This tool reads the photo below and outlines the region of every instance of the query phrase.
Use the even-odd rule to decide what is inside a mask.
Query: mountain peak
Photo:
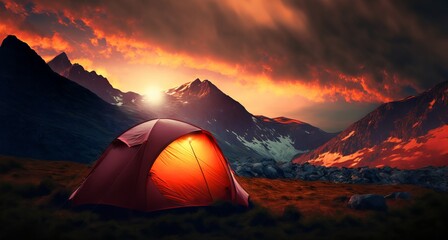
[[[313,164],[328,166],[347,167],[377,167],[388,166],[406,169],[412,169],[430,166],[447,166],[446,150],[438,146],[447,145],[445,141],[448,135],[448,82],[442,82],[431,89],[415,96],[396,101],[383,104],[358,121],[354,123],[334,138],[312,152],[302,155],[293,161],[298,162],[303,162],[307,161]]]
[[[1,45],[2,50],[3,49],[7,49],[15,51],[29,52],[33,50],[24,42],[20,40],[14,35],[8,35],[3,41]]]
[[[72,64],[67,55],[65,52],[63,52],[61,53],[48,62],[48,64],[53,70],[54,71],[60,74],[61,74],[66,70],[72,66]]]
[[[67,55],[65,52],[63,52],[61,53],[52,59],[51,61],[56,61],[64,64],[67,65],[71,66],[72,64]]]
[[[208,96],[216,96],[225,95],[222,91],[217,88],[213,83],[208,80],[204,80],[202,81],[198,78],[193,81],[188,83],[186,83],[175,88],[170,89],[165,93],[178,97],[193,97],[202,98]]]
[[[3,41],[1,45],[2,48],[8,48],[26,45],[25,43],[21,41],[14,35],[8,35]]]
[[[195,80],[191,82],[191,85],[198,85],[202,83],[202,81],[198,78],[195,79]]]
[[[198,88],[196,87],[205,88],[217,88],[212,82],[206,79],[202,81],[198,78],[197,78],[189,84],[190,86],[190,88]]]
[[[4,69],[8,69],[7,65],[16,69],[19,67],[24,70],[23,73],[33,71],[48,71],[48,67],[45,62],[30,46],[13,35],[8,35],[3,41],[0,47],[1,51],[1,55],[0,63],[5,65]]]

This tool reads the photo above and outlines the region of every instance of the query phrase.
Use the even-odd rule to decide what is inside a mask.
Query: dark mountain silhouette
[[[120,106],[123,105],[133,105],[137,104],[143,100],[142,96],[136,93],[132,92],[127,92],[125,93],[113,87],[106,78],[101,75],[99,75],[94,71],[88,71],[84,69],[84,67],[77,63],[73,64],[71,62],[65,53],[63,52],[48,62],[48,65],[57,73],[71,80],[88,89],[97,95],[105,101],[112,104]]]
[[[73,65],[65,52],[62,52],[62,53],[53,58],[52,60],[47,63],[54,72],[61,74],[59,75],[64,76]]]
[[[375,167],[390,166],[408,169],[424,167],[429,165],[438,166],[448,165],[448,81],[439,84],[430,90],[417,96],[409,97],[400,101],[385,103],[345,130],[336,137],[317,149],[294,160],[299,163],[308,161],[314,164],[329,166],[357,167],[366,166]]]
[[[80,84],[98,95],[104,100],[127,109],[147,118],[151,116],[162,118],[174,118],[192,123],[213,133],[227,157],[232,161],[253,158],[257,159],[266,158],[273,158],[279,161],[289,161],[294,156],[318,147],[334,136],[310,125],[299,121],[285,118],[272,119],[261,116],[253,116],[239,103],[224,93],[208,80],[202,81],[198,79],[167,91],[164,97],[164,102],[159,105],[150,105],[145,97],[134,93],[124,93],[112,86],[107,79],[93,72],[87,72],[80,64],[72,64],[65,53],[61,53],[48,63],[54,71]]]
[[[13,36],[8,36],[2,43],[0,47],[0,117],[2,121],[0,128],[0,154],[55,160],[67,160],[81,162],[89,162],[95,160],[111,140],[122,131],[141,120],[128,113],[125,113],[117,107],[105,102],[92,92],[52,71],[42,58],[38,55],[25,43]]]
[[[318,147],[334,136],[310,125],[296,120],[290,120],[280,118],[272,119],[261,116],[253,116],[239,103],[224,93],[208,80],[196,80],[166,91],[163,104],[158,105],[150,105],[145,97],[132,92],[124,93],[112,86],[107,79],[93,72],[88,72],[80,64],[72,64],[65,53],[61,53],[48,63],[54,71],[87,88],[109,103],[124,107],[128,110],[145,117],[152,116],[163,118],[168,117],[190,122],[213,133],[223,149],[226,155],[231,161],[249,158],[273,158],[279,161],[289,161],[294,156]]]

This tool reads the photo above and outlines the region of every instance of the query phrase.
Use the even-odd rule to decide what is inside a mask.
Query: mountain
[[[113,87],[106,78],[101,75],[99,75],[94,71],[88,71],[84,69],[84,67],[76,63],[72,64],[65,52],[63,52],[55,57],[50,61],[48,63],[52,70],[61,75],[71,80],[88,89],[107,102],[118,106],[125,105],[134,105],[143,100],[142,96],[134,92],[127,92],[125,93]]]
[[[61,53],[48,63],[54,71],[85,87],[95,93],[107,102],[123,107],[147,119],[154,117],[163,118],[172,118],[192,123],[213,133],[226,156],[231,161],[243,161],[248,158],[257,159],[270,158],[280,161],[289,161],[295,156],[316,148],[324,143],[334,136],[308,124],[295,120],[282,117],[273,119],[262,116],[255,116],[251,114],[239,103],[224,93],[210,81],[197,79],[166,91],[163,103],[158,105],[152,105],[147,103],[145,98],[137,94],[136,101],[123,101],[129,93],[123,93],[119,90],[112,87],[106,78],[99,76],[94,72],[85,71],[79,64],[72,64],[65,53]],[[120,98],[119,102],[115,101]]]
[[[417,96],[409,97],[400,101],[385,103],[357,122],[352,125],[327,143],[313,151],[297,158],[293,161],[297,163],[309,162],[317,165],[351,167],[360,167],[364,166],[375,167],[389,166],[405,169],[413,169],[428,166],[448,166],[448,80]]]
[[[224,93],[208,80],[201,81],[197,79],[192,82],[187,83],[175,88],[171,89],[165,92],[177,103],[178,108],[177,112],[184,118],[193,123],[213,133],[217,139],[227,156],[232,160],[243,160],[247,157],[262,158],[272,158],[278,161],[290,161],[295,155],[306,152],[321,145],[334,136],[308,124],[295,120],[282,117],[272,119],[264,116],[255,116],[250,113],[239,103]]]
[[[67,160],[81,162],[90,162],[96,159],[103,150],[119,133],[142,120],[104,101],[92,92],[52,71],[42,58],[25,43],[13,36],[9,36],[3,40],[0,49],[0,117],[0,154],[55,160]]]

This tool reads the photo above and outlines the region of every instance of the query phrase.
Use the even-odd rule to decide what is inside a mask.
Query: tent
[[[137,125],[126,131],[114,140],[97,161],[88,175],[70,197],[71,202],[75,205],[92,204],[108,205],[136,210],[147,211],[196,206],[207,206],[218,200],[228,201],[241,205],[248,206],[248,194],[238,183],[226,159],[223,155],[214,138],[210,133],[195,126],[183,122],[170,119],[155,119]]]

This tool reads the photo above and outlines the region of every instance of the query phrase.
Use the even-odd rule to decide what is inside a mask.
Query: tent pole
[[[190,147],[193,153],[199,167],[202,174],[208,191],[211,201],[213,201],[213,197],[212,197],[210,189],[208,183],[206,179],[202,168],[200,164],[193,148],[191,144],[191,140],[190,138],[189,143]]]

